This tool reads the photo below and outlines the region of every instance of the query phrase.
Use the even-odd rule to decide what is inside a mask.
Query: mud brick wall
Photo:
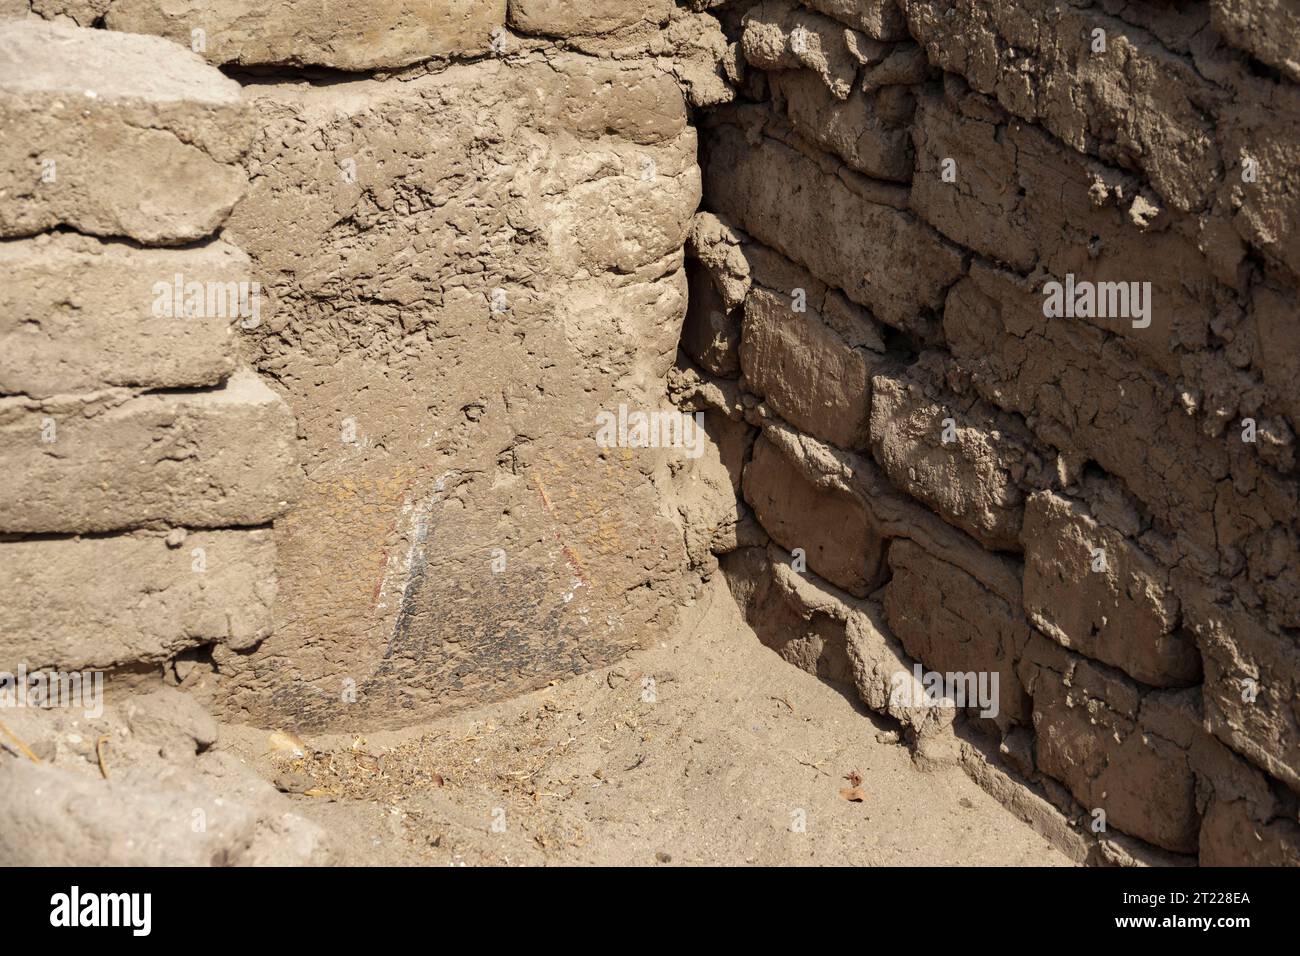
[[[665,391],[687,302],[683,244],[701,193],[692,111],[734,97],[723,61],[736,58],[714,18],[669,2],[574,4],[534,0],[287,3],[34,0],[4,4],[7,105],[0,229],[0,257],[22,280],[7,290],[2,386],[11,408],[4,455],[22,490],[0,506],[6,532],[23,533],[5,570],[22,584],[22,652],[45,663],[160,661],[195,646],[209,703],[225,717],[301,728],[395,726],[599,666],[670,630],[678,610],[718,565],[709,545],[734,530],[735,494],[715,445],[688,461],[677,450],[600,448],[592,438],[597,414],[620,407],[672,410]],[[153,281],[198,273],[257,280],[262,294],[260,322],[162,322],[148,312]],[[189,545],[166,550],[170,528],[214,529],[204,590],[188,574]],[[59,579],[61,631],[45,628],[54,566]],[[240,548],[237,575],[212,556],[218,542]],[[43,414],[59,416],[59,445],[39,443]],[[42,160],[58,157],[58,182],[41,182]],[[87,605],[113,636],[83,626]],[[175,583],[159,577],[183,556]]]
[[[240,358],[236,329],[254,313],[239,314],[239,293],[212,312],[201,290],[190,314],[174,314],[176,286],[225,289],[254,281],[251,260],[221,229],[246,189],[243,162],[253,131],[237,84],[168,40],[11,18],[0,22],[0,409],[0,458],[6,492],[0,498],[0,585],[5,605],[0,671],[158,666],[203,647],[237,654],[271,634],[277,548],[270,526],[297,496],[301,478],[293,416],[285,402]]]
[[[1082,861],[1300,863],[1300,566],[1294,429],[1300,416],[1298,127],[1300,23],[1292,4],[1270,0],[803,0],[463,0],[250,4],[240,0],[0,0],[0,464],[0,582],[7,596],[0,666],[162,670],[231,719],[312,729],[397,726],[599,666],[670,631],[679,609],[720,566],[762,639],[797,666],[855,688],[866,705],[900,722],[921,766],[955,762]],[[600,412],[669,407],[702,412],[709,440],[698,460],[667,449],[599,448],[592,436]],[[914,668],[999,675],[996,716],[899,701],[894,678]],[[1043,307],[1050,284],[1150,283],[1135,314],[1084,315]],[[179,276],[205,290],[257,285],[258,314],[159,314],[159,287]]]
[[[800,668],[855,686],[864,703],[903,722],[919,761],[954,761],[1083,859],[1209,864],[1300,864],[1300,568],[1295,431],[1300,415],[1297,290],[1300,285],[1300,96],[1295,5],[1255,0],[1136,4],[1103,0],[766,0],[723,4],[714,11],[738,52],[739,98],[701,117],[704,210],[691,226],[690,304],[672,389],[686,408],[706,408],[728,447],[747,531],[722,561],[733,590],[763,640]],[[998,714],[904,705],[890,694],[892,676],[919,664],[927,671],[997,673]],[[1150,283],[1150,311],[1097,316],[1045,306],[1051,283]]]

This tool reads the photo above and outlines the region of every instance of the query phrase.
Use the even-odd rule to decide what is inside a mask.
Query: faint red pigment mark
[[[540,478],[535,472],[531,476],[546,510],[557,526],[553,527],[553,534],[562,551],[571,569],[579,581],[588,588],[593,587],[576,552],[562,538],[558,525],[560,520],[544,487]]]

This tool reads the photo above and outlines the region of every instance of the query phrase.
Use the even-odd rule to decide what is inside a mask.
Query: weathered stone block
[[[764,529],[787,550],[802,549],[808,567],[832,583],[859,597],[867,595],[878,581],[883,569],[884,545],[865,506],[850,495],[817,487],[764,436],[755,443],[753,457],[745,469],[743,481],[744,495]]]
[[[895,718],[909,730],[923,757],[932,755],[955,720],[954,708],[911,703],[898,693],[903,678],[911,679],[913,662],[887,628],[878,605],[853,597],[810,572],[793,570],[793,556],[771,544],[767,548],[747,547],[728,555],[722,563],[729,587],[760,640],[791,664],[826,680],[853,684],[862,702],[875,711]]]
[[[956,566],[936,558],[912,542],[901,538],[890,545],[889,564],[892,574],[884,590],[883,606],[888,627],[910,656],[931,671],[998,674],[997,720],[1025,723],[1030,715],[1029,699],[1016,672],[1015,663],[1029,637],[1029,628],[1018,611]]]
[[[894,484],[933,508],[940,516],[975,537],[988,548],[1019,551],[1025,498],[1020,486],[1034,457],[1031,438],[1023,425],[978,401],[948,393],[909,373],[881,373],[872,377],[871,443],[873,455]]]
[[[701,211],[693,218],[687,244],[688,256],[698,262],[714,286],[726,309],[731,310],[743,304],[751,282],[751,269],[745,245],[747,236],[713,213]]]
[[[569,0],[509,0],[509,21],[513,28],[524,33],[561,37],[602,35],[641,24],[661,24],[667,21],[673,5],[671,0],[588,0],[582,3],[574,3]]]
[[[1227,100],[1223,93],[1199,76],[1188,60],[1166,49],[1143,32],[1095,9],[1077,7],[1058,0],[901,0],[911,34],[924,45],[931,61],[948,71],[963,75],[976,90],[996,97],[1007,111],[1042,126],[1077,150],[1089,152],[1114,165],[1142,171],[1166,202],[1184,212],[1201,207],[1213,191],[1219,157],[1208,112]],[[1094,29],[1106,32],[1105,51],[1092,52]]]
[[[115,386],[168,388],[216,385],[235,370],[235,324],[262,322],[264,305],[247,256],[222,240],[181,250],[147,250],[80,236],[58,234],[0,244],[0,270],[8,279],[0,288],[0,392],[38,397]]]
[[[1171,589],[1168,570],[1124,535],[1095,521],[1082,504],[1045,490],[1030,497],[1026,508],[1023,538],[1026,556],[1024,595],[1026,613],[1036,626],[1063,646],[1120,668],[1139,681],[1155,686],[1180,686],[1195,682],[1200,677],[1200,660],[1194,644],[1179,629],[1179,604]]]
[[[0,124],[6,131],[0,146],[0,237],[27,236],[63,225],[98,236],[124,236],[145,244],[174,245],[206,237],[219,227],[247,186],[240,165],[252,134],[238,85],[187,51],[164,39],[24,20],[0,21]]]
[[[820,78],[825,87],[838,101],[847,99],[856,79],[859,64],[849,44],[850,34],[841,24],[803,8],[794,0],[761,0],[745,13],[740,48],[749,64],[763,70],[807,69]]]
[[[782,71],[768,76],[774,99],[799,133],[866,175],[882,179],[906,182],[911,179],[913,162],[911,139],[905,123],[911,101],[911,93],[901,97],[893,91],[865,92],[856,89],[843,101],[836,99],[814,75],[806,71]]]
[[[1277,82],[1243,72],[1234,77],[1232,106],[1219,113],[1218,138],[1225,168],[1213,213],[1206,225],[1207,234],[1232,229],[1238,237],[1260,251],[1265,259],[1287,271],[1292,285],[1300,281],[1300,197],[1291,186],[1300,173],[1295,143],[1300,139],[1300,86],[1288,81]]]
[[[104,537],[45,539],[0,543],[0,585],[6,595],[7,619],[1,669],[12,673],[20,663],[28,668],[105,669],[133,662],[166,660],[188,647],[216,643],[238,651],[250,648],[269,633],[275,589],[275,544],[269,529],[193,532],[170,545],[162,533],[143,533]]]
[[[253,148],[253,189],[232,215],[226,235],[249,253],[276,303],[292,303],[245,337],[258,365],[281,382],[298,421],[308,480],[304,497],[275,524],[279,543],[277,630],[254,654],[237,659],[229,710],[308,726],[407,724],[453,707],[510,696],[613,661],[670,625],[689,592],[691,558],[708,565],[704,535],[685,538],[682,515],[706,513],[678,499],[669,473],[695,450],[597,444],[598,415],[673,413],[664,380],[675,359],[687,300],[683,245],[700,197],[695,140],[679,85],[662,64],[557,53],[544,60],[482,59],[395,83],[361,77],[326,86],[267,84],[253,91],[266,129]],[[341,696],[347,680],[355,682],[354,702]],[[327,644],[316,639],[323,626],[336,636]]]
[[[1199,843],[1199,865],[1204,866],[1300,866],[1300,825],[1295,820],[1294,797],[1288,797],[1278,784],[1224,746],[1215,738],[1208,735],[1197,740],[1192,750],[1193,764],[1197,777],[1198,805],[1204,807]]]
[[[709,131],[704,149],[705,179],[712,206],[736,222],[746,232],[844,292],[850,299],[871,309],[876,319],[905,330],[925,327],[920,314],[940,310],[946,288],[962,273],[962,255],[908,213],[855,192],[846,179],[824,171],[817,163],[778,141],[766,138],[759,144],[747,141],[740,128],[723,124]]]
[[[285,511],[298,492],[300,479],[293,417],[285,403],[253,373],[242,370],[217,389],[133,396],[118,391],[40,401],[29,399],[0,399],[0,446],[12,491],[0,501],[0,530],[7,532],[97,532],[153,525],[175,525],[200,528],[264,524]]]
[[[48,20],[57,20],[65,18],[82,27],[92,27],[107,11],[113,0],[0,0],[0,16],[15,16],[22,17],[32,13]]]
[[[919,104],[915,129],[916,163],[911,202],[918,215],[950,239],[1025,274],[1042,268],[1059,282],[1073,274],[1077,283],[1150,283],[1146,315],[1109,315],[1080,319],[1121,337],[1153,367],[1172,377],[1184,374],[1180,353],[1209,349],[1214,326],[1238,308],[1230,289],[1214,281],[1212,265],[1198,248],[1197,224],[1189,217],[1175,217],[1144,197],[1140,180],[1073,152],[1038,128],[1008,116],[976,94],[957,94],[950,83],[949,97],[927,96]],[[1222,267],[1234,277],[1244,250],[1238,249],[1235,261]],[[951,180],[944,180],[945,162],[951,160]]]
[[[863,31],[875,39],[887,41],[907,39],[908,35],[905,21],[896,0],[804,0],[804,5],[850,26]]]
[[[738,307],[729,308],[713,281],[707,268],[694,259],[688,259],[686,268],[689,286],[689,303],[682,331],[681,346],[694,362],[712,374],[726,378],[736,378],[740,372],[741,311]]]
[[[105,19],[110,30],[164,36],[190,49],[216,64],[260,65],[265,64],[312,65],[355,71],[402,66],[435,57],[468,56],[487,53],[492,40],[491,32],[505,23],[506,0],[372,0],[363,4],[344,0],[286,0],[268,5],[249,0],[112,0]]]
[[[722,564],[729,586],[760,641],[789,663],[824,680],[850,684],[853,679],[846,648],[844,617],[823,606],[804,600],[796,581],[797,573],[789,570],[790,555],[773,546],[744,548],[727,556]],[[812,579],[802,583],[805,589],[815,592],[829,588],[824,582]],[[834,601],[833,596],[824,594],[827,600]]]
[[[1198,863],[1204,867],[1240,867],[1245,866],[1300,867],[1300,827],[1292,820],[1280,817],[1261,824],[1252,818],[1243,801],[1222,802],[1214,799],[1207,807],[1200,830]]]
[[[689,567],[708,578],[718,566],[714,555],[726,553],[744,545],[747,535],[759,531],[736,492],[754,430],[742,420],[734,421],[717,411],[710,410],[702,414],[702,454],[679,463],[672,472],[676,496],[676,506],[681,516]]]
[[[1209,592],[1184,576],[1178,583],[1189,629],[1195,634],[1204,664],[1203,694],[1207,728],[1223,743],[1300,793],[1300,649],[1292,637],[1273,632],[1241,609],[1212,602]]]
[[[1272,402],[1288,416],[1293,430],[1300,430],[1300,342],[1297,338],[1294,305],[1295,294],[1276,287],[1260,285],[1254,289],[1253,314],[1259,345],[1259,365]]]
[[[1149,508],[1158,530],[1174,537],[1186,560],[1204,574],[1232,577],[1235,588],[1265,609],[1275,627],[1294,627],[1300,620],[1300,565],[1286,558],[1300,547],[1293,521],[1299,507],[1296,484],[1261,461],[1260,445],[1242,442],[1236,428],[1218,435],[1176,402],[1175,385],[1144,366],[1122,342],[1086,325],[1042,317],[1041,298],[1026,281],[975,262],[969,278],[954,286],[944,313],[943,332],[955,358],[983,398],[1032,419],[1035,435],[1085,461],[1090,459],[1112,475]]]
[[[1143,696],[1133,683],[1039,638],[1032,638],[1019,671],[1032,699],[1036,765],[1040,771],[1064,783],[1087,811],[1104,810],[1107,825],[1174,852],[1191,853],[1197,850],[1200,819],[1196,803],[1195,782],[1189,752],[1201,724],[1196,691],[1154,691]]]
[[[1278,69],[1293,82],[1300,82],[1300,8],[1291,0],[1211,0],[1210,6],[1213,26],[1228,42],[1248,52],[1257,59]]]
[[[950,756],[953,741],[949,732],[958,714],[955,708],[945,706],[917,705],[925,689],[905,682],[914,679],[915,662],[908,657],[885,623],[880,608],[867,602],[861,602],[865,607],[849,616],[845,630],[846,645],[854,683],[860,699],[872,710],[888,715],[901,722],[913,735],[918,746],[917,754],[923,758]],[[905,686],[908,692],[900,693]]]
[[[755,286],[746,299],[739,359],[750,391],[766,399],[785,420],[805,431],[844,448],[853,449],[864,446],[868,440],[870,374],[882,358],[864,348],[851,348],[841,336],[826,324],[814,307],[795,312],[789,296]]]

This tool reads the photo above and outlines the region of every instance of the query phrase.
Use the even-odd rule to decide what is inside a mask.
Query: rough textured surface
[[[912,216],[888,203],[896,198],[892,191],[867,188],[847,177],[843,179],[779,140],[767,139],[761,149],[752,148],[738,127],[723,123],[708,132],[704,164],[706,192],[711,209],[726,215],[743,230],[841,290],[846,297],[870,309],[875,318],[899,328],[915,329],[919,313],[940,307],[944,290],[960,273],[960,256]]]
[[[998,720],[1025,723],[1029,716],[1029,700],[1013,667],[1030,635],[1024,619],[964,571],[935,558],[910,541],[902,540],[890,546],[889,559],[892,575],[884,590],[883,603],[886,623],[910,656],[941,672],[998,673]]]
[[[270,530],[238,530],[164,534],[159,533],[47,539],[0,543],[0,585],[6,595],[7,623],[1,670],[13,673],[21,663],[28,668],[105,669],[141,661],[162,662],[193,646],[219,644],[234,650],[247,650],[270,633],[275,586],[275,546]]]
[[[908,87],[895,85],[869,92],[856,88],[843,100],[837,99],[814,74],[799,69],[773,73],[770,79],[775,107],[781,110],[798,133],[836,156],[858,172],[885,180],[906,182],[910,179],[913,166],[912,147],[906,123],[914,111],[914,99]]]
[[[1198,807],[1204,808],[1199,841],[1199,861],[1206,866],[1300,866],[1300,826],[1297,822],[1294,797],[1212,738],[1201,737],[1195,742],[1192,751],[1193,768],[1196,774]]]
[[[941,404],[943,396],[912,376],[883,374],[872,378],[871,442],[873,455],[895,484],[992,549],[1019,550],[1024,506],[1018,479],[1024,478],[1028,469],[1042,463],[1026,461],[1033,455],[1031,438],[1019,423],[974,400]]]
[[[247,179],[240,165],[252,131],[240,100],[239,86],[194,55],[161,38],[93,31],[29,20],[0,20],[0,120],[7,132],[0,144],[0,237],[31,235],[61,225],[98,236],[125,236],[142,243],[172,245],[203,238],[219,227],[243,192]]]
[[[282,514],[300,490],[293,419],[285,403],[247,369],[213,389],[136,395],[114,390],[43,400],[0,398],[0,422],[4,466],[15,488],[0,504],[0,530],[8,532],[94,532],[146,526],[173,525],[208,528],[263,524]]]
[[[906,26],[896,0],[808,0],[808,8],[837,19],[880,40],[899,40],[907,37]]]
[[[809,547],[805,572],[771,548],[738,550],[721,565],[766,642],[802,669],[838,676],[845,647],[858,695],[872,709],[914,727],[889,699],[891,668],[998,674],[1003,698],[996,722],[956,713],[916,756],[922,764],[958,759],[983,785],[1074,852],[1115,865],[1293,861],[1298,777],[1296,633],[1300,615],[1297,349],[1293,329],[1300,245],[1295,241],[1297,99],[1292,5],[1250,0],[1175,5],[1086,0],[901,0],[904,22],[891,29],[876,16],[893,5],[767,0],[722,17],[747,66],[736,100],[702,122],[707,268],[727,356],[739,328],[740,372],[684,338],[681,395],[762,428],[741,486],[756,521],[782,548]],[[839,295],[885,326],[861,383],[862,352],[824,312]],[[792,573],[811,589],[843,590],[839,603],[790,601]],[[806,291],[808,312],[791,309],[793,287]]]
[[[213,720],[187,696],[169,688],[136,697],[97,716],[27,708],[5,712],[15,734],[28,743],[41,762],[0,754],[0,862],[7,866],[213,866],[320,865],[332,861],[325,830],[294,812],[288,800],[233,755],[211,749],[219,734]]]
[[[1096,151],[1103,160],[1143,170],[1166,200],[1187,211],[1205,202],[1216,155],[1210,127],[1201,111],[1215,106],[1214,93],[1184,60],[1096,9],[1079,8],[1050,0],[976,2],[972,0],[903,0],[909,27],[936,64],[967,79],[978,90],[995,96],[1008,111],[1041,125],[1078,151]],[[1090,43],[1093,29],[1109,30],[1106,51],[1094,53]],[[1171,141],[1181,143],[1178,151],[1160,148]],[[1097,116],[1095,124],[1081,121],[1087,115]]]
[[[126,700],[161,677],[207,699],[225,719],[343,732],[404,726],[609,665],[670,633],[722,575],[763,645],[861,702],[922,772],[968,774],[1074,860],[1121,865],[1296,862],[1300,797],[1300,494],[1295,447],[1300,385],[1294,306],[1300,278],[1300,109],[1293,5],[1266,0],[1141,4],[1112,0],[811,0],[284,4],[258,9],[243,0],[13,0],[0,6],[0,262],[12,280],[0,296],[0,453],[14,487],[0,502],[14,664],[106,668]],[[206,719],[149,698],[112,735],[140,738],[176,772],[128,757],[107,785],[63,757],[70,728],[23,724],[53,766],[22,765],[13,832],[43,824],[117,862],[163,859],[158,842],[113,842],[133,804],[186,862],[319,861],[319,840],[218,757]],[[156,288],[180,276],[207,296],[257,283],[257,313],[158,314]],[[336,758],[375,760],[355,738],[351,750],[302,751],[280,788],[357,787]],[[925,693],[922,681],[997,676],[998,714]],[[187,811],[230,785],[241,808],[200,839],[174,832]],[[569,840],[592,818],[559,811],[510,847]],[[627,413],[668,414],[654,442],[630,438]],[[592,767],[580,760],[559,767],[547,799]],[[511,768],[529,751],[521,729],[498,751]],[[421,779],[399,750],[390,764],[411,787]],[[464,823],[475,811],[453,798],[436,805]]]
[[[552,36],[585,36],[606,34],[641,24],[658,25],[666,23],[673,5],[671,0],[646,0],[634,3],[627,0],[590,0],[586,3],[576,4],[560,0],[511,0],[509,7],[509,18],[511,26],[524,33]]]
[[[242,0],[12,0],[14,16],[27,11],[43,19],[86,27],[101,25],[110,30],[164,37],[216,64],[314,66],[353,71],[400,67],[427,60],[474,56],[487,53],[506,20],[507,0],[382,0],[362,4],[341,0],[286,0],[268,5]],[[0,5],[0,16],[10,13]]]
[[[787,550],[801,549],[804,553],[808,566],[827,580],[856,596],[865,596],[878,583],[883,563],[883,542],[868,511],[853,497],[818,487],[809,481],[788,458],[764,437],[759,439],[744,474],[744,497],[765,529]]]
[[[253,187],[226,230],[253,260],[275,300],[275,319],[249,334],[258,367],[281,388],[305,438],[307,485],[301,502],[276,526],[280,544],[278,632],[251,657],[231,663],[229,708],[248,720],[288,712],[306,727],[365,717],[391,726],[445,707],[519,691],[614,659],[667,624],[687,592],[685,539],[668,465],[688,458],[688,448],[599,447],[596,417],[603,412],[671,410],[663,388],[687,303],[682,249],[700,190],[694,139],[677,81],[654,65],[563,55],[462,65],[403,83],[360,79],[326,87],[284,83],[254,91],[266,127],[252,148]],[[317,640],[320,621],[330,621],[331,643]]]
[[[1198,601],[1188,607],[1189,626],[1197,638],[1205,670],[1203,690],[1207,726],[1219,739],[1300,793],[1300,718],[1296,706],[1300,668],[1300,651],[1289,636],[1272,633],[1243,612]]]
[[[0,21],[0,264],[6,277],[0,305],[0,458],[10,479],[0,503],[6,631],[1,667],[9,674],[51,672],[83,688],[82,716],[64,699],[47,708],[6,707],[0,858],[7,864],[117,865],[326,863],[323,831],[292,814],[270,786],[227,757],[203,753],[215,740],[215,724],[182,694],[136,696],[133,677],[190,674],[201,660],[248,651],[272,631],[277,547],[269,523],[292,503],[301,482],[296,429],[289,407],[241,360],[236,333],[266,321],[259,281],[246,254],[215,233],[247,186],[243,160],[251,131],[238,84],[167,40],[30,20]],[[108,5],[38,3],[31,12],[92,24]]]
[[[806,69],[818,77],[836,99],[843,100],[848,97],[856,77],[858,63],[850,47],[850,34],[840,24],[802,8],[795,0],[762,0],[746,12],[740,50],[749,64],[764,70]]]
[[[260,320],[248,310],[239,315],[239,283],[251,283],[250,263],[243,253],[221,240],[180,250],[145,250],[75,235],[55,234],[0,244],[0,269],[8,279],[0,289],[0,393],[38,398],[115,386],[157,389],[216,385],[233,373],[236,363],[235,324]],[[175,314],[177,275],[182,287],[198,282],[202,289],[193,315]],[[222,291],[219,307],[208,312],[206,290],[214,285]],[[160,298],[167,311],[160,315]]]
[[[1195,801],[1195,781],[1186,751],[1199,725],[1195,692],[1141,694],[1135,686],[1081,658],[1047,650],[1039,638],[1022,664],[1025,684],[1033,698],[1033,721],[1036,732],[1035,759],[1041,771],[1064,782],[1085,808],[1105,811],[1107,824],[1176,853],[1196,851],[1199,823]]]
[[[861,447],[867,443],[869,422],[868,377],[880,356],[866,348],[853,348],[821,318],[820,310],[793,310],[791,296],[756,287],[746,299],[739,359],[749,388],[758,396],[765,397],[786,420],[834,444],[851,449]]]
[[[1175,686],[1194,683],[1200,675],[1200,660],[1193,642],[1179,630],[1179,606],[1170,586],[1170,574],[1136,544],[1117,531],[1098,524],[1081,504],[1043,491],[1030,499],[1026,511],[1025,608],[1037,628],[1064,646],[1117,667],[1138,680],[1154,686]]]
[[[1298,251],[1293,240],[1295,195],[1284,182],[1296,162],[1279,144],[1295,134],[1298,89],[1257,78],[1219,51],[1198,50],[1194,59],[1168,47],[1145,27],[1160,27],[1159,20],[1136,26],[1090,5],[1081,7],[1058,0],[994,0],[903,0],[909,27],[935,64],[964,77],[977,91],[994,96],[1009,113],[1039,124],[1070,147],[1113,165],[1142,172],[1157,195],[1178,212],[1206,212],[1296,271]],[[1257,181],[1244,183],[1240,172],[1251,158],[1266,172]],[[1099,29],[1105,35],[1105,50],[1093,52],[1093,38]],[[1280,22],[1277,36],[1287,35],[1287,23]],[[1217,176],[1219,168],[1231,169],[1233,176]]]
[[[1046,441],[1069,448],[1081,460],[1090,460],[1122,481],[1201,572],[1233,575],[1243,567],[1247,573],[1233,586],[1253,604],[1263,603],[1269,617],[1285,628],[1295,619],[1297,565],[1283,557],[1295,548],[1294,509],[1297,492],[1295,480],[1265,461],[1270,438],[1260,434],[1256,443],[1242,442],[1240,426],[1226,428],[1226,420],[1198,422],[1188,409],[1196,410],[1197,394],[1177,392],[1166,379],[1146,369],[1118,341],[1080,324],[1045,318],[1033,308],[1039,298],[1011,275],[980,266],[953,290],[943,324],[954,354],[968,369],[975,386],[991,400],[1034,419],[1036,432]],[[1279,434],[1289,440],[1290,428]]]
[[[1230,287],[1240,284],[1241,247],[1228,250],[1211,278],[1192,223],[1182,218],[1175,223],[1141,181],[1073,152],[1035,126],[1019,122],[956,81],[948,81],[943,96],[923,96],[914,133],[918,160],[911,202],[919,214],[945,236],[1023,274],[1043,269],[1055,277],[1097,282],[1137,280],[1134,263],[1142,262],[1140,278],[1153,284],[1150,325],[1139,330],[1123,317],[1092,317],[1085,321],[1120,337],[1152,368],[1174,376],[1209,371],[1183,367],[1180,353],[1206,350],[1215,327],[1239,309]],[[953,182],[944,179],[944,161],[952,162]]]
[[[507,0],[385,0],[360,4],[346,0],[293,0],[270,4],[243,0],[113,0],[107,6],[105,21],[109,29],[168,37],[217,64],[312,64],[350,71],[402,66],[434,57],[466,56],[485,53],[491,45],[493,29],[503,26]]]
[[[1258,59],[1276,68],[1292,81],[1300,82],[1300,10],[1292,0],[1211,0],[1212,22],[1214,27],[1229,42],[1245,50]]]

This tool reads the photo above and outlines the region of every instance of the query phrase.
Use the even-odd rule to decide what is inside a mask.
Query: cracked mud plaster
[[[722,567],[761,638],[798,667],[853,685],[869,708],[890,715],[889,668],[998,672],[1004,699],[994,721],[959,714],[938,737],[911,733],[919,765],[956,759],[1009,802],[1035,810],[1039,828],[1087,858],[1119,863],[1296,859],[1295,631],[1300,597],[1293,342],[1279,334],[1297,291],[1294,176],[1300,94],[1278,40],[1293,32],[1288,13],[1267,0],[1224,0],[1175,8],[1102,0],[900,0],[900,32],[872,30],[860,5],[765,0],[724,21],[748,66],[738,102],[709,112],[701,124],[705,206],[694,230],[691,302],[677,387],[683,397],[762,430],[744,465],[741,496],[774,544],[742,546]],[[1044,284],[1070,276],[1088,283],[1149,281],[1151,317],[1051,318],[1043,307]],[[842,295],[878,330],[877,345],[865,352],[825,312]],[[838,597],[790,600],[792,578]],[[1111,830],[1090,836],[1095,811],[1104,811]],[[946,733],[961,735],[960,749],[935,743]]]
[[[402,84],[363,79],[323,88],[285,84],[252,92],[266,126],[252,146],[252,187],[225,230],[265,275],[275,317],[249,336],[259,369],[276,383],[294,409],[304,444],[306,492],[279,524],[280,628],[254,655],[232,664],[230,709],[241,714],[291,713],[306,726],[361,719],[392,725],[459,704],[520,691],[609,661],[666,627],[688,590],[682,519],[672,506],[671,450],[599,448],[593,438],[597,413],[618,407],[668,408],[664,385],[687,303],[682,249],[700,191],[693,133],[676,79],[653,65],[560,54],[455,66]]]
[[[32,361],[0,360],[0,431],[22,489],[0,508],[25,608],[58,607],[57,629],[22,628],[23,654],[54,664],[212,660],[212,702],[226,718],[313,728],[397,726],[595,668],[666,633],[701,581],[720,568],[762,642],[796,666],[847,688],[901,727],[920,768],[961,765],[1080,859],[1110,862],[1294,862],[1300,855],[1296,648],[1300,617],[1297,338],[1300,104],[1291,7],[1273,0],[1216,0],[1174,7],[1112,0],[764,0],[754,3],[385,2],[319,16],[319,6],[105,0],[10,0],[0,5],[0,121],[0,234],[16,279],[5,306],[58,312],[45,322],[0,325],[0,337]],[[139,277],[162,268],[259,279],[264,318],[237,330],[218,320],[162,333],[131,306]],[[703,455],[596,445],[597,412],[674,403],[706,422]],[[999,674],[998,716],[902,705],[889,695],[894,672],[914,667]],[[1042,287],[1069,274],[1082,282],[1151,282],[1152,319],[1048,317]],[[39,595],[41,572],[93,553],[125,571],[121,584],[87,571],[53,601]],[[217,559],[201,586],[183,570],[191,543]],[[66,296],[52,292],[51,268],[79,270]],[[292,853],[313,858],[315,835],[295,829]],[[86,641],[77,620],[92,612],[103,639]],[[30,440],[50,422],[61,438],[49,448]],[[42,158],[58,158],[59,178],[42,182]],[[203,733],[179,736],[188,761]],[[267,836],[254,808],[246,832]]]

